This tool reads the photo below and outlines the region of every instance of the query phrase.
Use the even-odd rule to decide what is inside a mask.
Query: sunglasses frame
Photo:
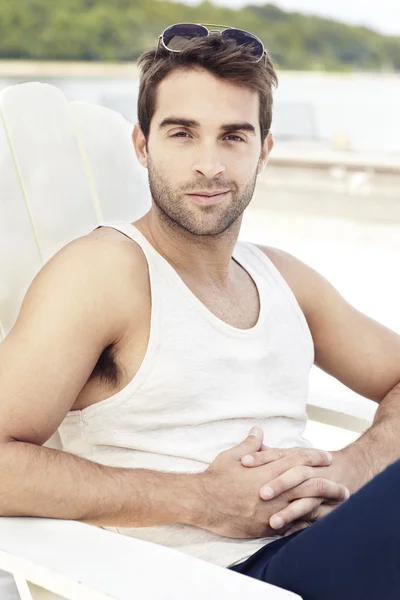
[[[267,56],[267,52],[262,41],[256,36],[250,32],[237,28],[223,25],[200,23],[176,23],[165,28],[161,35],[159,36],[157,50],[162,44],[162,47],[171,52],[178,53],[182,50],[175,50],[168,47],[164,42],[164,35],[167,30],[177,25],[197,25],[203,27],[208,31],[207,36],[203,36],[208,38],[210,34],[214,32],[222,34],[225,30],[240,31],[249,34],[254,37],[256,41],[260,43],[262,48],[262,53],[260,57],[255,59],[254,63],[257,63]],[[208,29],[208,27],[216,28],[218,29]]]

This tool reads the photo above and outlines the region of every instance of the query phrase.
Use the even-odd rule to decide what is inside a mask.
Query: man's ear
[[[257,175],[263,172],[268,162],[269,156],[275,144],[273,136],[271,131],[267,136],[264,142],[259,160]]]
[[[139,124],[137,123],[134,128],[132,135],[132,139],[137,157],[139,162],[143,167],[147,168],[148,164],[147,163],[147,143],[144,135],[141,129]]]

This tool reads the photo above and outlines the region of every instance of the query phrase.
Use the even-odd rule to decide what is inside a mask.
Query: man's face
[[[135,143],[141,163],[148,168],[150,188],[153,200],[162,219],[191,233],[200,236],[220,234],[230,228],[242,214],[252,198],[258,172],[264,167],[268,153],[272,145],[272,138],[268,138],[262,149],[259,124],[259,98],[257,93],[218,78],[203,70],[174,71],[159,85],[156,110],[152,120],[147,147],[143,140]]]

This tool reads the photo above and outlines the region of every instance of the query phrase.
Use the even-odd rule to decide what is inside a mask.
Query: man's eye
[[[185,137],[189,135],[187,132],[181,131],[179,132],[173,133],[171,137]]]
[[[234,134],[230,134],[225,137],[228,138],[232,141],[239,142],[244,142],[243,138],[242,138],[239,136]]]

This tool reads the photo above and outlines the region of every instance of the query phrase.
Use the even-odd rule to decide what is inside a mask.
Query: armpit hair
[[[118,383],[120,375],[120,370],[115,359],[113,343],[105,348],[99,358],[89,378],[89,381],[96,379],[110,386],[116,386]]]

